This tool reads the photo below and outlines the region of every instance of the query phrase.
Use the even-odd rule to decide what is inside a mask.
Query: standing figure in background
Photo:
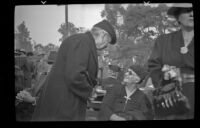
[[[116,42],[116,35],[114,30],[111,24],[108,21],[104,20],[95,25],[90,32],[72,35],[63,41],[59,49],[56,60],[54,64],[50,73],[44,83],[44,87],[42,91],[34,112],[32,120],[35,121],[70,121],[85,120],[86,109],[87,105],[87,101],[91,93],[93,88],[96,84],[97,74],[98,69],[97,50],[101,50],[107,47],[108,43],[115,44]]]
[[[149,69],[150,73],[150,77],[152,78],[153,85],[157,88],[160,86],[164,86],[164,90],[168,88],[168,87],[163,85],[162,81],[163,79],[168,77],[168,73],[163,73],[162,70],[164,66],[165,65],[169,65],[170,67],[172,66],[180,70],[182,78],[182,92],[188,99],[190,106],[190,110],[185,116],[184,114],[184,119],[190,119],[194,118],[194,30],[193,11],[192,4],[173,4],[175,5],[168,10],[168,15],[172,16],[176,19],[180,26],[180,30],[168,34],[162,35],[157,38],[150,58],[148,62]]]

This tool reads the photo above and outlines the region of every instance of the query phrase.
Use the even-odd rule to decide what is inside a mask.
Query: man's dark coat
[[[70,37],[63,41],[58,52],[55,64],[53,66],[51,71],[44,84],[44,87],[41,92],[32,120],[62,121],[73,120],[85,120],[85,115],[87,103],[87,100],[91,93],[92,89],[95,84],[97,75],[98,64],[96,47],[94,39],[89,31],[83,34],[77,34]],[[92,82],[87,81],[89,76]]]

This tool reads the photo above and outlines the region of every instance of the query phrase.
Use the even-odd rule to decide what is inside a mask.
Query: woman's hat
[[[115,31],[113,27],[107,20],[104,20],[94,25],[93,27],[98,27],[104,30],[109,33],[109,34],[111,37],[111,42],[109,43],[114,44],[116,43],[116,35]]]
[[[176,3],[172,5],[173,6],[169,8],[167,14],[171,16],[176,16],[179,12],[180,9],[187,8],[192,8],[192,3]]]
[[[145,67],[138,65],[133,65],[128,68],[132,70],[141,78],[139,79],[143,80],[148,74],[148,72],[145,68]]]

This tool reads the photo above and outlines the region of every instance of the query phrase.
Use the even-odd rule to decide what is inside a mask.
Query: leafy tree
[[[119,4],[109,5],[111,4],[106,4],[104,9],[101,13],[101,16],[104,17],[112,23],[119,33],[120,32],[121,32],[122,37],[126,37],[128,38],[118,38],[117,49],[116,51],[110,51],[110,58],[115,59],[123,60],[123,59],[127,60],[132,58],[132,57],[136,55],[138,60],[142,63],[146,60],[148,59],[150,53],[153,46],[154,40],[155,37],[159,35],[164,34],[169,31],[170,32],[173,28],[178,29],[177,23],[174,21],[169,19],[169,18],[166,14],[168,7],[164,4],[160,4],[157,7],[145,6],[142,4],[129,4],[127,8],[123,8],[123,5]],[[123,18],[123,22],[124,23],[120,24],[117,22],[119,14]],[[138,58],[143,58],[143,61],[142,59]]]
[[[170,32],[178,29],[178,25],[176,21],[175,20],[171,20],[167,15],[168,6],[165,5],[167,4],[160,4],[156,7],[148,6],[143,5],[145,4],[129,4],[126,9],[122,4],[106,4],[103,11],[101,12],[101,16],[111,22],[118,34],[117,43],[114,47],[115,48],[110,47],[106,48],[109,53],[107,56],[107,58],[118,63],[120,63],[126,67],[132,65],[133,63],[132,59],[135,58],[136,62],[137,63],[145,66],[151,52],[156,37],[162,34],[167,34],[165,33]],[[119,23],[119,17],[120,19],[121,17],[123,22]]]
[[[39,44],[35,45],[34,49],[35,48],[39,47],[44,48],[44,46],[42,44]]]
[[[50,51],[55,49],[56,47],[54,44],[50,43],[45,46],[44,47],[44,51],[48,53]]]
[[[34,52],[35,54],[42,53],[45,51],[45,48],[42,44],[38,43],[40,44],[36,44],[36,41],[34,47]]]
[[[148,6],[140,5],[129,5],[127,8],[127,12],[125,16],[125,21],[126,31],[127,29],[126,33],[128,37],[130,36],[134,36],[135,38],[141,36],[148,36],[145,34],[149,34],[147,30],[147,32],[143,31],[146,29],[148,30],[148,28],[155,24],[155,20],[152,18],[151,17],[153,13],[151,12],[153,11],[152,7]]]
[[[122,4],[105,4],[105,8],[104,9],[101,13],[101,17],[104,18],[106,18],[114,27],[117,32],[117,34],[119,38],[123,38],[123,35],[124,27],[123,23],[121,23],[120,23],[119,19],[120,21],[120,17],[122,21],[123,22],[124,15],[126,11],[125,10],[123,6],[120,5]]]
[[[22,48],[29,52],[33,50],[32,47],[31,41],[30,32],[26,26],[25,23],[25,21],[24,21],[17,27],[18,31],[19,32],[15,33],[15,39],[18,40],[19,44],[20,42],[20,48]]]
[[[58,32],[63,36],[58,40],[60,41],[62,41],[60,42],[64,41],[64,39],[71,35],[78,33],[78,28],[76,28],[74,24],[69,22],[68,21],[68,26],[66,26],[66,23],[61,24],[59,30],[58,28]]]
[[[50,43],[47,45],[50,49],[54,49],[55,45],[51,43]]]
[[[170,21],[166,13],[168,9],[169,8],[165,5],[167,4],[159,4],[159,6],[158,7],[154,7],[141,5],[129,5],[127,8],[127,12],[125,16],[125,25],[127,30],[126,32],[128,36],[144,36],[145,38],[149,38],[156,35],[157,36],[165,33],[172,28],[178,28],[176,21]],[[154,31],[153,31],[149,28],[153,28],[156,30]]]

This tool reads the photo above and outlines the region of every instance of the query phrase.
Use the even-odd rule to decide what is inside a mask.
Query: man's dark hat
[[[185,8],[192,8],[192,4],[190,3],[175,3],[177,4],[173,4],[172,7],[169,8],[167,14],[171,16],[175,16],[180,9]]]
[[[111,41],[110,44],[115,44],[116,42],[116,35],[115,31],[113,27],[107,20],[104,20],[94,25],[93,27],[98,27],[104,30],[109,33],[111,37]]]

